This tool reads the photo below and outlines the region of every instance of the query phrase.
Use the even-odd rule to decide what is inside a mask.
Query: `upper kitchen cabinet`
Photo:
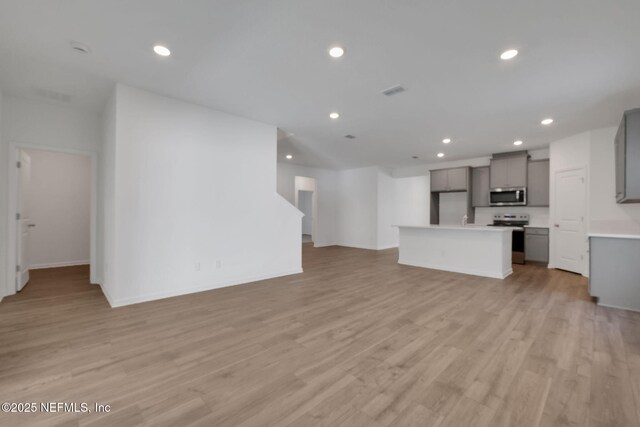
[[[431,192],[443,192],[464,191],[468,191],[469,187],[469,167],[462,167],[461,168],[443,169],[430,171]]]
[[[528,158],[527,153],[509,156],[500,156],[494,155],[490,162],[490,188],[502,188],[523,187],[527,187],[527,166]]]
[[[430,172],[430,178],[431,192],[443,192],[447,191],[448,181],[447,172],[446,168],[441,170],[434,170]]]
[[[528,173],[527,204],[529,206],[549,207],[549,180],[550,174],[549,163],[549,159],[545,159],[543,160],[529,161],[527,175]]]
[[[489,207],[489,166],[485,167],[477,167],[472,169],[472,207]]]
[[[615,146],[616,201],[619,203],[640,203],[640,108],[625,112],[614,142]]]

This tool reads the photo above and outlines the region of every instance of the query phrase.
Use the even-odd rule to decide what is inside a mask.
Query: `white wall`
[[[105,235],[113,236],[114,251],[107,250],[108,271],[105,288],[112,305],[117,306],[301,272],[301,213],[276,194],[276,128],[271,126],[128,87],[117,85],[115,120],[114,208],[105,219]]]
[[[460,225],[464,216],[467,214],[467,192],[454,192],[450,193],[440,193],[439,207],[440,209],[439,216],[439,223],[445,225]]]
[[[3,234],[0,264],[7,267],[2,276],[5,294],[11,294],[15,292],[13,269],[8,267],[15,265],[15,250],[11,249],[15,240],[7,227],[10,198],[9,191],[9,179],[14,170],[10,168],[14,160],[14,153],[10,152],[9,147],[14,146],[60,150],[96,155],[102,142],[100,114],[91,111],[79,110],[60,104],[23,99],[5,95],[2,99],[2,110],[0,158],[5,179],[0,180],[1,197],[0,206],[0,221],[4,229]],[[92,280],[98,280],[95,276],[95,271],[92,270]],[[100,197],[94,193],[94,201]]]
[[[301,166],[280,162],[277,166],[277,192],[294,206],[296,205],[296,177],[310,178],[314,179],[316,203],[315,228],[313,238],[315,247],[336,245],[337,227],[337,210],[338,196],[337,192],[338,182],[338,171]],[[299,186],[299,189],[312,189]]]
[[[103,138],[100,154],[99,180],[101,197],[98,204],[98,212],[99,260],[100,258],[99,269],[100,283],[105,294],[111,300],[110,294],[115,293],[116,274],[115,255],[116,248],[115,239],[115,209],[116,157],[116,121],[117,113],[116,108],[117,90],[114,90],[104,109],[102,126]]]
[[[312,235],[313,204],[313,192],[307,191],[298,191],[298,207],[301,212],[305,215],[302,219],[302,234]]]
[[[393,225],[398,225],[395,221],[396,199],[396,190],[394,180],[390,173],[384,170],[379,170],[377,174],[378,180],[377,205],[378,203],[377,216],[378,227],[377,234],[377,249],[384,249],[398,246],[399,242],[399,229]]]
[[[337,245],[369,249],[378,249],[377,235],[378,229],[378,168],[374,167],[355,169],[343,170],[338,173],[339,185],[338,212]]]
[[[27,199],[30,209],[30,221],[37,226],[30,230],[28,248],[28,258],[31,268],[60,267],[58,266],[88,264],[90,256],[90,219],[91,197],[91,159],[87,156],[40,150],[29,149],[24,151],[31,157],[31,179]]]
[[[7,246],[6,226],[7,222],[7,206],[8,198],[7,193],[8,189],[7,185],[8,181],[8,168],[3,167],[7,164],[7,148],[3,142],[3,132],[4,128],[3,121],[3,94],[0,89],[0,302],[7,292],[7,276],[6,272],[8,269],[6,252]]]
[[[489,224],[493,222],[493,216],[496,214],[508,213],[523,214],[530,214],[530,225],[540,227],[549,227],[549,208],[545,207],[512,206],[510,207],[481,207],[475,208],[475,224]]]
[[[393,223],[399,225],[428,225],[430,220],[430,181],[429,176],[419,176],[415,177],[398,178],[395,181],[394,219]]]

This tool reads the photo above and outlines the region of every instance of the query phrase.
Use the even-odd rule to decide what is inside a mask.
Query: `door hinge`
[[[16,220],[20,220],[21,219],[21,215],[20,213],[16,213]]]
[[[21,168],[21,162],[19,161],[16,162],[16,167],[19,168]]]
[[[16,265],[16,272],[20,272],[20,265]]]

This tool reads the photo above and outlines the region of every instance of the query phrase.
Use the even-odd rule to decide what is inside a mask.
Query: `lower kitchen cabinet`
[[[589,291],[591,295],[598,298],[598,304],[611,307],[640,311],[640,236],[621,237],[600,235],[600,236],[591,235],[589,239],[590,253]]]
[[[525,229],[525,261],[530,261],[548,263],[549,259],[549,228],[539,228],[529,227]]]

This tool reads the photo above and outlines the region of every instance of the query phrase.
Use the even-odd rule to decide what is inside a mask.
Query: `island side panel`
[[[502,279],[512,273],[511,260],[511,230],[475,230],[471,227],[462,229],[427,227],[423,228],[399,227],[399,263],[407,265]]]

